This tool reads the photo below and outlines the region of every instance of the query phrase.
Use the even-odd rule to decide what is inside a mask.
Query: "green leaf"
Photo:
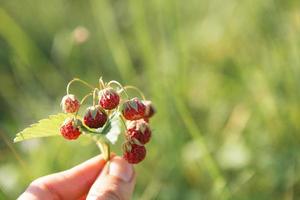
[[[115,111],[110,117],[105,125],[101,128],[96,129],[92,129],[84,125],[80,127],[81,131],[86,133],[93,137],[98,137],[103,139],[103,135],[105,135],[105,139],[111,143],[113,144],[117,141],[119,134],[120,136],[121,130],[120,113],[119,111]]]
[[[18,142],[29,139],[42,137],[55,136],[59,136],[60,134],[59,130],[61,125],[64,121],[70,115],[62,113],[60,113],[56,115],[50,115],[49,118],[40,120],[38,123],[33,124],[29,127],[18,133],[14,139],[14,142]]]
[[[96,140],[104,140],[109,143],[114,144],[116,143],[121,133],[121,120],[120,115],[122,114],[118,111],[117,111],[113,113],[107,122],[104,126],[104,127],[97,129],[85,131],[85,133],[89,134],[93,137],[98,139]],[[104,136],[106,137],[103,137]]]

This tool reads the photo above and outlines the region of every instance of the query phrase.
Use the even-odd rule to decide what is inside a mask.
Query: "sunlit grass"
[[[42,118],[60,112],[59,103],[65,92],[65,85],[72,77],[79,77],[93,84],[102,75],[106,80],[115,79],[123,83],[137,85],[155,102],[158,112],[153,121],[153,139],[148,148],[148,158],[140,165],[136,167],[139,175],[133,199],[296,199],[300,194],[299,176],[300,84],[299,34],[300,28],[299,1],[223,1],[219,0],[209,1],[196,0],[184,1],[159,0],[149,1],[127,0],[51,1],[29,0],[21,1],[12,0],[0,2],[0,142],[0,199],[15,199],[30,181],[40,176],[69,168],[97,154],[98,150],[95,145],[84,139],[74,142],[68,142],[57,137],[15,144],[11,142],[18,131]],[[84,27],[89,33],[88,38],[82,44],[73,34],[78,26]]]

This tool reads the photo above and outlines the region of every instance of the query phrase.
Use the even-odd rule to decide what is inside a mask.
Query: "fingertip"
[[[115,156],[108,164],[108,174],[117,178],[119,178],[124,181],[126,182],[130,182],[133,177],[134,173],[134,169],[132,164],[129,164],[126,160],[121,157],[117,156]]]
[[[133,166],[126,161],[122,158],[118,156],[114,156],[105,166],[100,175],[96,180],[89,192],[87,199],[91,200],[96,199],[100,200],[105,199],[122,199],[126,200],[131,198],[135,184],[135,174]]]

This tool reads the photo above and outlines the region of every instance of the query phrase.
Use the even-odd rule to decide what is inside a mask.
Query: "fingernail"
[[[132,179],[133,173],[133,166],[127,162],[127,161],[120,157],[114,157],[111,161],[109,165],[109,175],[111,175],[117,177],[126,182],[128,182]]]

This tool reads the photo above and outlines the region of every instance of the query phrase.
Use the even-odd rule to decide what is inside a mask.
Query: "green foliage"
[[[50,115],[49,118],[40,120],[36,123],[29,126],[31,127],[26,128],[22,131],[16,134],[16,137],[14,138],[14,142],[20,142],[24,140],[32,139],[36,138],[54,136],[61,136],[60,132],[60,128],[63,123],[68,117],[73,117],[71,116],[73,115],[69,114],[60,113],[56,115]],[[114,112],[110,117],[107,122],[102,128],[96,129],[92,129],[86,126],[81,126],[81,131],[87,134],[96,135],[94,134],[108,135],[112,134],[113,135],[117,134],[118,135],[119,134],[114,132],[119,132],[119,131],[115,129],[120,129],[120,125],[122,124],[119,123],[120,117],[120,113],[118,112]]]
[[[33,124],[29,127],[18,133],[14,139],[14,142],[19,142],[25,140],[42,137],[56,136],[60,136],[60,132],[59,131],[61,126],[64,121],[68,116],[67,114],[61,113],[60,114],[54,115],[50,115],[48,119],[43,119],[34,124]]]
[[[120,117],[120,113],[117,111],[116,110],[108,119],[106,124],[101,128],[96,129],[92,129],[84,125],[81,128],[82,131],[87,133],[90,134],[97,134],[106,135],[111,133],[111,130],[112,132],[114,128],[120,128],[119,125]]]
[[[153,133],[152,141],[147,147],[147,159],[136,168],[138,176],[134,199],[144,200],[155,199],[171,200],[182,199],[263,199],[297,199],[300,195],[300,162],[299,158],[300,146],[300,86],[300,14],[300,0],[277,1],[246,0],[242,1],[202,0],[112,0],[65,1],[57,0],[8,0],[0,2],[0,134],[0,179],[1,197],[15,199],[34,178],[69,168],[99,153],[98,149],[83,137],[74,142],[63,141],[59,136],[12,144],[13,138],[19,130],[51,113],[60,112],[59,103],[65,91],[65,84],[75,76],[96,85],[94,81],[102,75],[105,81],[115,79],[123,84],[136,85],[152,100],[158,111],[152,121]],[[87,92],[75,87],[71,90],[81,97]],[[85,33],[85,29],[89,34],[86,40],[82,40]],[[112,149],[120,155],[120,149]],[[135,93],[129,93],[130,97],[135,97]]]

